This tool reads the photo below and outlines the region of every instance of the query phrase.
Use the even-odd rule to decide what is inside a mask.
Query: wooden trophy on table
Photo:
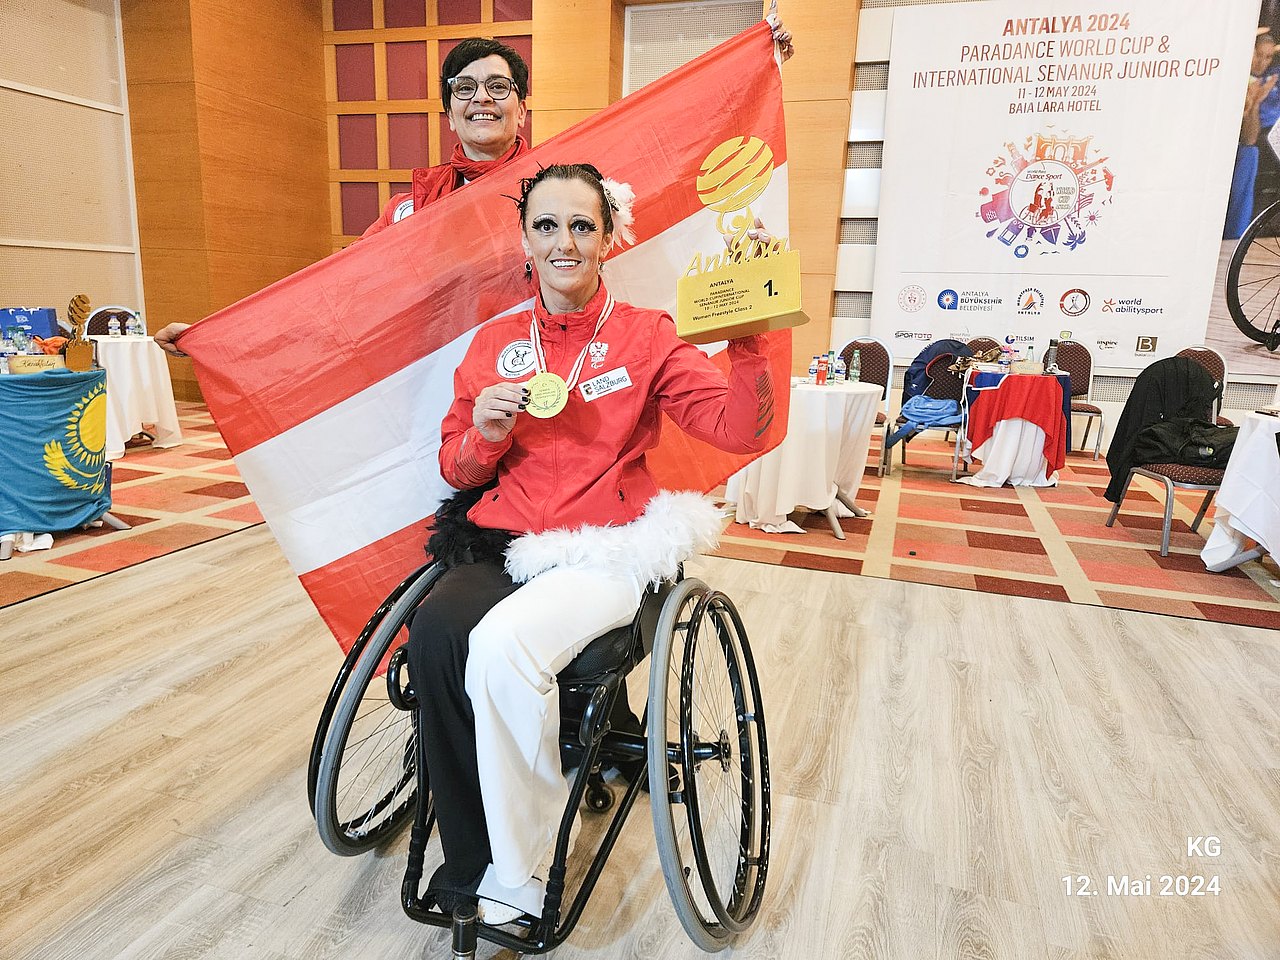
[[[67,369],[83,372],[93,368],[94,354],[93,344],[84,338],[84,327],[90,312],[91,301],[87,295],[79,294],[72,299],[68,307],[68,316],[74,331],[72,339],[66,344],[65,352]]]

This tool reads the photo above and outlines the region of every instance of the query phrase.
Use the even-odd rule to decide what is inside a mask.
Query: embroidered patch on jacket
[[[634,386],[625,366],[590,379],[580,384],[578,388],[584,399],[589,402],[614,392]]]
[[[592,369],[597,369],[603,365],[608,351],[608,344],[604,342],[596,341],[589,345]]]
[[[496,368],[499,375],[507,379],[516,379],[533,368],[535,359],[531,341],[526,339],[511,342],[502,350],[497,359]]]
[[[403,201],[396,207],[392,217],[392,222],[398,222],[414,212],[413,200],[410,198]]]

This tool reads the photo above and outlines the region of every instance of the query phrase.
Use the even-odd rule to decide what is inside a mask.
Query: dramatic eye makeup
[[[580,217],[576,218],[571,221],[571,229],[577,232],[584,233],[592,233],[597,231],[597,225],[589,219]]]

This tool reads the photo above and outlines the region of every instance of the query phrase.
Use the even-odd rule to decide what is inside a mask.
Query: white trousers
[[[644,586],[634,577],[587,569],[557,568],[537,575],[491,609],[471,632],[464,684],[474,710],[478,769],[493,861],[481,883],[479,895],[517,906],[535,915],[541,912],[541,882],[530,886],[535,870],[552,848],[568,797],[568,783],[561,771],[559,747],[559,699],[555,676],[592,640],[610,630],[631,623],[638,608]]]

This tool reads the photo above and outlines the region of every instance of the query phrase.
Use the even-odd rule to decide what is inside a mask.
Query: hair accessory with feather
[[[634,244],[635,236],[632,226],[634,219],[633,209],[635,194],[630,184],[616,181],[606,177],[602,182],[606,197],[612,210],[615,230],[614,247],[621,243]]]

